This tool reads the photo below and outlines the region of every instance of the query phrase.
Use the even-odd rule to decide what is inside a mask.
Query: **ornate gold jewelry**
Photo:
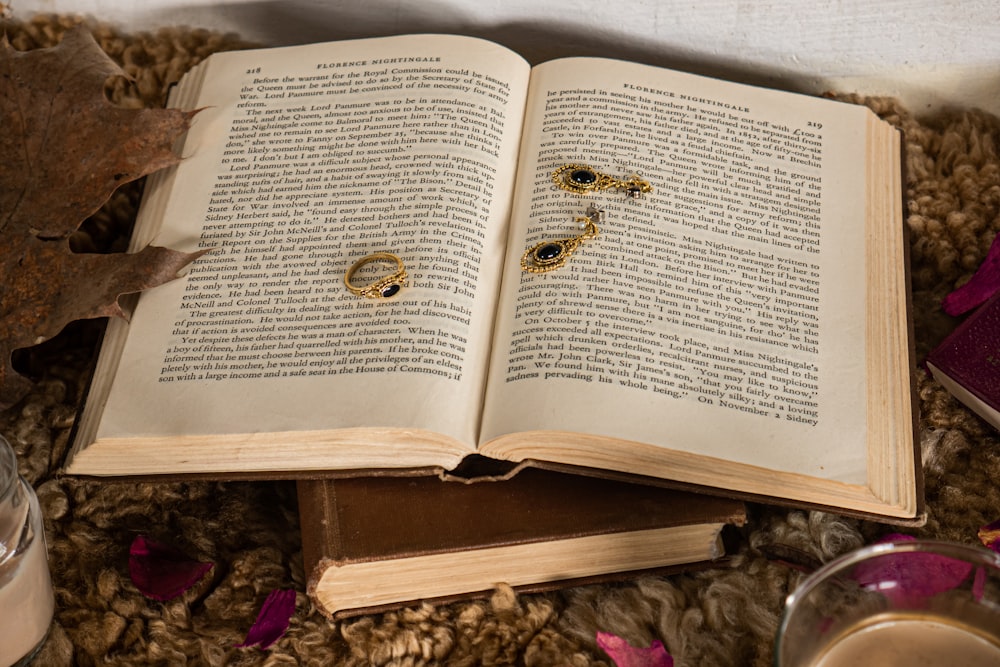
[[[579,236],[543,241],[526,250],[521,259],[521,267],[524,272],[533,273],[543,273],[558,269],[565,265],[572,253],[585,241],[597,236],[599,232],[596,222],[603,222],[605,212],[591,205],[587,209],[585,216],[575,218],[583,232]]]
[[[377,252],[360,259],[349,268],[344,277],[344,282],[347,289],[356,295],[368,298],[378,298],[387,299],[397,294],[409,278],[401,259],[395,255],[387,252]],[[351,281],[354,274],[364,266],[373,262],[393,263],[396,270],[389,275],[378,279],[365,286],[355,286]]]
[[[628,179],[622,180],[599,172],[589,166],[577,164],[567,164],[556,169],[552,174],[552,179],[555,184],[562,189],[577,194],[584,194],[588,192],[615,188],[623,190],[628,197],[638,199],[644,194],[653,191],[650,183],[642,179],[636,174],[631,175]]]

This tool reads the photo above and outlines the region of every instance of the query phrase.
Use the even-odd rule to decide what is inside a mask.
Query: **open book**
[[[134,234],[134,248],[153,243],[183,250],[211,248],[182,279],[141,295],[129,325],[114,321],[109,328],[66,471],[82,475],[247,474],[282,476],[323,471],[450,469],[472,453],[509,461],[539,461],[598,474],[637,475],[739,495],[900,518],[919,514],[922,492],[916,460],[899,133],[864,107],[606,59],[560,59],[535,66],[493,42],[456,36],[416,35],[215,54],[183,78],[170,104],[201,109],[180,148],[183,163],[150,179]],[[346,289],[344,278],[356,262],[375,252],[398,256],[409,278],[393,299],[365,298]],[[582,238],[578,225],[590,205],[603,212],[595,230],[558,269],[542,272],[522,269],[524,252],[548,239]],[[551,174],[569,164],[618,180],[636,174],[653,188],[639,199],[615,188],[576,194],[558,186]],[[350,279],[358,286],[376,278],[382,262],[369,262]]]

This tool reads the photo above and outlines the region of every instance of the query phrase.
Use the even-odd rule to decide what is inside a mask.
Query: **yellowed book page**
[[[183,145],[184,162],[158,184],[169,190],[147,194],[158,205],[145,212],[138,238],[182,250],[213,248],[180,280],[144,294],[138,303],[96,437],[102,439],[294,432],[363,428],[417,430],[440,433],[472,449],[476,435],[529,70],[522,58],[488,41],[450,36],[409,36],[213,55],[196,76],[203,80],[199,94],[178,97],[201,109]],[[393,253],[403,261],[409,282],[392,300],[370,299],[349,293],[342,279],[356,260],[377,252]],[[396,269],[372,262],[352,281],[360,286]],[[342,462],[335,446],[314,466],[334,469]],[[375,462],[392,466],[397,452],[386,446]],[[249,447],[266,447],[268,438],[248,438]]]
[[[391,560],[362,561],[341,567],[334,564],[325,570],[316,587],[314,595],[327,613],[392,604],[416,598],[429,598],[468,594],[491,589],[499,580],[511,586],[528,586],[579,578],[698,562],[719,557],[724,550],[719,537],[720,524],[700,524],[629,532],[592,535],[540,543],[514,544],[449,553],[435,553]]]
[[[609,60],[573,59],[541,64],[533,74],[498,323],[482,437],[484,441],[525,430],[563,431],[563,453],[547,449],[549,456],[572,463],[573,432],[612,437],[749,465],[854,484],[866,485],[866,356],[865,323],[866,123],[871,113],[863,107],[755,88]],[[563,268],[544,274],[524,273],[519,265],[520,254],[540,240],[578,235],[573,223],[591,202],[606,212],[598,237],[582,243]],[[613,190],[577,195],[555,187],[549,176],[557,166],[579,163],[622,179],[635,171],[653,185],[653,191],[638,201]],[[624,458],[607,451],[603,466],[642,473]],[[483,451],[504,456],[500,444]]]

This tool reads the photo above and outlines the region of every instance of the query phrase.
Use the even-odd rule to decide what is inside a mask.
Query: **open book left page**
[[[180,149],[184,162],[150,181],[132,243],[137,247],[150,243],[185,250],[213,248],[192,266],[188,276],[142,296],[128,325],[112,322],[81,423],[68,472],[114,475],[119,461],[137,457],[128,440],[141,437],[151,443],[139,471],[131,460],[128,474],[437,466],[452,467],[475,447],[529,71],[523,58],[491,42],[463,37],[422,35],[216,54],[192,71],[176,89],[171,106],[201,109]],[[405,287],[391,300],[363,298],[345,289],[344,274],[360,259],[383,251],[398,256],[408,275]],[[97,438],[103,445],[89,453],[86,446]]]

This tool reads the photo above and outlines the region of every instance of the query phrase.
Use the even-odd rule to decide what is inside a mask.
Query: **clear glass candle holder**
[[[30,485],[19,475],[15,453],[7,441],[0,436],[0,665],[28,665],[46,640],[54,612],[54,597],[49,568],[41,514],[36,494]]]
[[[832,667],[865,665],[871,667],[920,667],[926,665],[947,665],[951,667],[1000,666],[1000,555],[982,547],[947,542],[914,540],[875,544],[840,557],[811,575],[789,596],[775,646],[775,667]]]

